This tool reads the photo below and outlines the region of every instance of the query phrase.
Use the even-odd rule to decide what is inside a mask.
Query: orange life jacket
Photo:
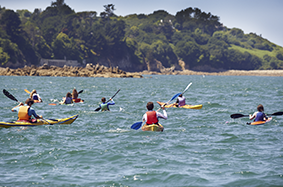
[[[156,113],[156,111],[148,111],[147,113],[146,111],[147,117],[147,119],[146,124],[150,125],[151,124],[157,124],[158,123],[158,119]]]
[[[28,106],[21,106],[19,109],[18,116],[18,120],[25,120],[29,121],[30,120],[31,116],[28,115],[28,111],[30,107]]]

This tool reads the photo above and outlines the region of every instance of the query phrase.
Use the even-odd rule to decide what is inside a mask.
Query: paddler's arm
[[[28,113],[30,117],[31,116],[33,115],[36,119],[42,119],[43,117],[42,116],[38,116],[35,111],[34,109],[30,108],[29,109]]]
[[[24,105],[21,101],[19,104],[11,109],[13,113],[14,112],[17,112],[16,108],[17,108]]]
[[[163,111],[163,114],[162,114],[158,112],[157,113],[157,117],[160,118],[167,119],[168,118],[167,113],[165,109],[165,105],[161,106],[161,107]]]
[[[249,119],[251,120],[255,118],[257,113],[256,111],[253,115],[249,115]]]
[[[107,105],[115,105],[115,103],[113,99],[111,98],[110,97],[111,102],[108,102]]]
[[[143,115],[142,122],[146,122],[147,120],[147,114],[146,113]]]
[[[268,116],[264,113],[265,122],[267,119],[268,121]]]

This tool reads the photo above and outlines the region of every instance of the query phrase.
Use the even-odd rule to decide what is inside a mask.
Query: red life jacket
[[[158,119],[156,113],[156,111],[148,111],[147,113],[146,111],[147,117],[147,119],[146,124],[150,125],[151,124],[157,124],[158,123]]]

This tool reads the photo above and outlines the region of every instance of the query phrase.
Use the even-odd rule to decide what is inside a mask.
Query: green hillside
[[[117,65],[126,59],[126,64],[120,65],[127,71],[140,71],[148,69],[148,64],[160,63],[166,68],[178,65],[180,61],[184,63],[184,68],[194,70],[200,70],[205,67],[207,71],[218,70],[227,70],[234,69],[243,70],[266,69],[283,69],[283,48],[253,33],[245,34],[238,28],[227,28],[220,23],[218,16],[203,12],[197,8],[186,8],[172,15],[163,10],[158,10],[149,15],[139,14],[128,15],[124,17],[115,15],[114,4],[104,5],[105,11],[98,15],[96,11],[80,12],[75,12],[61,0],[58,0],[42,11],[36,8],[33,13],[26,10],[20,10],[16,12],[0,7],[0,62],[2,66],[9,62],[22,65],[29,64],[37,65],[41,58],[78,60],[80,62],[90,62],[94,64],[107,61],[109,66]]]

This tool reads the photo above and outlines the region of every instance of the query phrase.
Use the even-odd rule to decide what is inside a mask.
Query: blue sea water
[[[1,89],[6,89],[20,101],[25,101],[29,96],[23,89],[31,91],[35,88],[45,102],[32,105],[37,113],[45,118],[63,118],[77,114],[80,115],[72,125],[48,125],[25,128],[18,127],[8,128],[0,128],[0,186],[283,186],[283,116],[274,116],[272,121],[264,125],[255,126],[245,125],[250,120],[245,117],[231,120],[230,115],[234,113],[251,114],[256,111],[257,104],[263,104],[266,113],[271,114],[278,111],[283,111],[283,77],[218,76],[152,75],[145,75],[143,79],[121,78],[52,77],[30,77],[0,76]],[[145,132],[140,129],[134,130],[130,128],[132,124],[141,120],[146,110],[147,101],[153,101],[156,109],[160,108],[156,101],[166,102],[175,94],[183,91],[191,81],[192,85],[184,95],[188,104],[202,104],[203,108],[198,110],[171,108],[167,109],[168,119],[159,121],[165,128],[164,132]],[[18,103],[9,99],[4,94],[0,94],[1,104],[1,121],[15,121],[18,115],[10,110]],[[58,103],[67,92],[71,92],[73,88],[84,91],[79,96],[86,102],[69,105],[47,105],[51,103]],[[118,89],[122,89],[114,99],[116,105],[110,106],[111,112],[94,112],[100,103],[101,97],[110,98]]]

